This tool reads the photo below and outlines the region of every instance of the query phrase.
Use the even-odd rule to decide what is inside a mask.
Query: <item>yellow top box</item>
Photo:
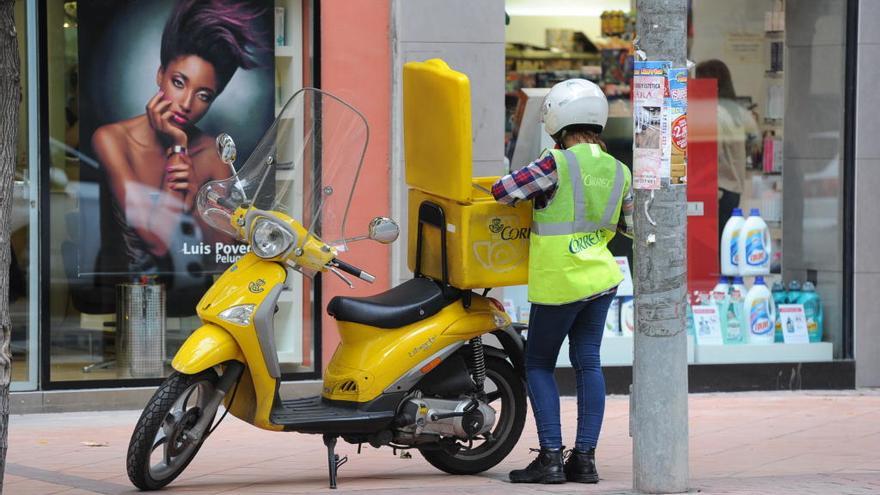
[[[470,85],[468,77],[463,73],[453,70],[441,59],[431,59],[424,62],[407,62],[403,69],[403,101],[405,164],[407,185],[460,203],[470,203],[474,200],[472,177],[472,131]]]

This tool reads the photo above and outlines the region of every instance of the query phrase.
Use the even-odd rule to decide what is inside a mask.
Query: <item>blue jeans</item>
[[[540,447],[553,449],[562,448],[559,395],[554,375],[557,358],[564,339],[568,335],[570,359],[576,374],[578,414],[578,423],[575,448],[585,451],[596,447],[605,409],[605,381],[600,365],[600,348],[608,309],[614,297],[613,293],[588,301],[580,301],[558,306],[532,304],[526,349],[526,368],[528,392],[537,426]]]

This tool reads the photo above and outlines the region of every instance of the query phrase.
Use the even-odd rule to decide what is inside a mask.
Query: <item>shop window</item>
[[[689,241],[689,297],[694,306],[718,306],[718,340],[701,338],[700,331],[710,332],[702,315],[690,319],[689,361],[699,364],[826,361],[844,358],[843,248],[843,123],[846,26],[845,2],[798,3],[769,0],[726,2],[719,0],[693,0],[688,12],[688,58],[697,64],[689,82],[689,168],[690,232],[699,234]],[[610,104],[609,122],[602,136],[611,154],[625,163],[632,164],[632,113],[630,90],[635,15],[629,1],[603,2],[604,13],[586,7],[556,18],[549,5],[525,0],[507,1],[507,115],[506,155],[512,169],[524,166],[553,141],[541,131],[539,104],[546,88],[571,77],[590,79],[603,87]],[[721,233],[736,207],[747,217],[755,211],[766,225],[769,265],[764,281],[779,307],[769,309],[776,324],[767,336],[754,326],[749,309],[742,304],[729,318],[722,302],[714,303],[711,294],[721,276]],[[609,311],[602,362],[607,365],[632,364],[632,303],[626,294]],[[529,315],[525,289],[508,287],[502,292],[513,317],[523,320]],[[630,245],[618,238],[612,246],[613,253],[632,262]],[[743,300],[756,282],[756,276],[744,276]],[[743,339],[734,338],[738,322]]]
[[[195,306],[215,278],[244,254],[245,246],[207,225],[194,209],[195,194],[202,184],[232,174],[215,151],[214,137],[223,131],[233,136],[237,145],[239,168],[270,124],[286,98],[303,85],[303,8],[301,0],[286,0],[276,5],[263,0],[231,3],[227,12],[183,10],[184,2],[83,0],[76,2],[49,1],[45,4],[48,120],[46,127],[48,146],[48,213],[49,291],[48,298],[48,382],[160,378],[171,372],[170,360],[186,337],[201,324]],[[289,376],[312,376],[315,372],[314,327],[311,316],[312,285],[308,279],[294,278],[291,292],[282,297],[275,324],[281,370]],[[235,42],[214,36],[201,20],[210,17],[237,33]],[[174,146],[184,146],[189,176],[167,168],[170,154],[184,153]],[[275,15],[284,17],[284,37],[275,37]]]

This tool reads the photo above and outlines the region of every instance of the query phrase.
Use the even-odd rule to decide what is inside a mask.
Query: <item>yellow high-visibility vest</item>
[[[615,236],[624,194],[631,186],[632,177],[628,168],[605,152],[596,144],[578,144],[566,150],[551,150],[556,164],[558,179],[556,193],[544,209],[534,209],[530,239],[529,270],[529,301],[540,304],[557,305],[574,302],[608,290],[619,285],[623,277],[614,258],[607,247],[608,242]]]

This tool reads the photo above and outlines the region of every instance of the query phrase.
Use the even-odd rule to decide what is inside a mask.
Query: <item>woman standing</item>
[[[745,187],[747,157],[750,143],[757,140],[759,133],[757,125],[751,113],[736,101],[736,95],[730,71],[722,60],[713,59],[697,64],[694,75],[698,78],[716,79],[718,87],[717,125],[718,147],[718,235],[720,240],[722,232],[734,209],[740,206],[740,199]]]
[[[560,149],[551,150],[535,162],[500,179],[494,184],[492,192],[497,201],[510,204],[520,200],[534,200],[530,246],[528,291],[531,309],[526,357],[527,387],[537,426],[540,446],[537,457],[527,468],[510,472],[510,481],[517,483],[599,482],[595,462],[595,450],[604,414],[605,386],[600,364],[599,352],[608,310],[623,277],[607,245],[624,221],[624,234],[631,235],[631,174],[628,168],[608,154],[599,136],[607,121],[608,103],[600,88],[591,82],[581,79],[571,79],[555,85],[545,98],[542,111],[546,129]],[[574,449],[570,450],[564,465],[558,389],[553,375],[559,351],[566,335],[569,339],[570,357],[577,379],[578,426]]]

